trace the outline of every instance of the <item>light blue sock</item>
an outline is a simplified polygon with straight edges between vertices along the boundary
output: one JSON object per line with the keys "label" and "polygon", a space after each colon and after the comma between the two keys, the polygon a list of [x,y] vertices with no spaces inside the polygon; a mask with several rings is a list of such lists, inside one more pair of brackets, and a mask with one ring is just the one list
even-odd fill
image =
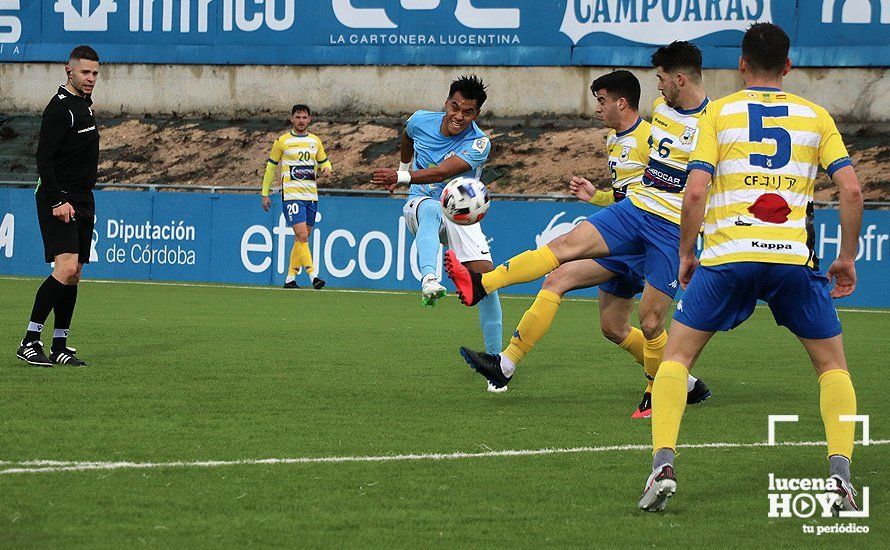
{"label": "light blue sock", "polygon": [[442,213],[440,203],[434,200],[424,200],[419,205],[417,214],[419,227],[415,239],[418,257],[418,266],[423,277],[429,274],[437,274],[437,262],[440,243],[439,232],[442,221]]}
{"label": "light blue sock", "polygon": [[480,325],[481,325],[486,352],[490,354],[499,354],[503,349],[503,336],[502,313],[498,292],[496,291],[487,296],[478,303]]}

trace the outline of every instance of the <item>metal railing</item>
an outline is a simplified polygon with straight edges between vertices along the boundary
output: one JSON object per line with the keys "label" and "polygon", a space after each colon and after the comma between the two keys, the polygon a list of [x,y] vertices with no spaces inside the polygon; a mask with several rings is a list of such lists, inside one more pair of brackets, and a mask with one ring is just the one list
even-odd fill
{"label": "metal railing", "polygon": [[[262,189],[260,186],[170,184],[146,183],[101,183],[96,185],[96,189],[142,190],[152,192],[175,190],[205,192],[212,194],[227,193],[260,193]],[[391,193],[385,190],[360,189],[319,188],[318,193],[322,196],[349,196],[382,197],[407,196],[407,190],[401,190]],[[540,194],[493,193],[491,198],[513,200],[538,200],[558,202],[564,202],[577,200],[571,195],[562,193]],[[35,181],[0,181],[0,187],[25,188],[34,188]],[[866,209],[875,209],[890,208],[890,201],[866,201],[864,205]],[[837,207],[839,203],[835,201],[814,201],[816,207]]]}

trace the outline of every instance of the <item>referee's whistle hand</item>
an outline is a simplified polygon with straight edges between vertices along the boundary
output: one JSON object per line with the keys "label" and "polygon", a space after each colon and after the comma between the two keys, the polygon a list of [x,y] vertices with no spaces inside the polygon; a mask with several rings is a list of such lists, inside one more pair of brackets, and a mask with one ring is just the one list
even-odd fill
{"label": "referee's whistle hand", "polygon": [[262,208],[263,208],[265,212],[269,212],[271,204],[271,199],[267,196],[263,196],[262,199]]}
{"label": "referee's whistle hand", "polygon": [[59,219],[65,223],[69,223],[70,221],[74,219],[75,213],[74,209],[71,204],[66,202],[52,209],[53,216]]}

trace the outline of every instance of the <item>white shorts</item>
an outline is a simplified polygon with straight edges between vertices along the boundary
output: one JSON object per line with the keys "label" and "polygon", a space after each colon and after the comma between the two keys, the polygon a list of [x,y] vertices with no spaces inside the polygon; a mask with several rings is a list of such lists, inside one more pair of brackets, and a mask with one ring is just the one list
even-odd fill
{"label": "white shorts", "polygon": [[[443,216],[439,231],[440,242],[455,252],[457,257],[460,262],[476,261],[481,260],[492,262],[492,258],[487,238],[484,234],[479,223],[467,226],[459,225]],[[419,224],[417,214],[420,203],[426,200],[436,200],[431,197],[413,197],[405,203],[403,210],[403,216],[410,232],[415,235]]]}

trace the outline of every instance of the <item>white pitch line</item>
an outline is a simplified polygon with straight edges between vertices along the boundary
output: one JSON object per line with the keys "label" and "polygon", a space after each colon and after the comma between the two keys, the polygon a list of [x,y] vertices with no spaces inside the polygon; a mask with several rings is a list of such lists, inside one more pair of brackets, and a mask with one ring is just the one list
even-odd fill
{"label": "white pitch line", "polygon": [[[206,461],[146,462],[86,462],[39,460],[16,462],[5,461],[0,463],[17,466],[0,470],[0,475],[63,472],[74,472],[104,470],[176,468],[213,468],[226,466],[337,463],[368,463],[418,461],[428,460],[434,461],[502,457],[515,457],[650,450],[652,446],[639,444],[609,446],[562,448],[548,448],[533,450],[507,450],[472,453],[463,452],[369,456],[345,456],[252,459],[225,461],[216,460]],[[766,442],[744,443],[716,442],[698,444],[680,445],[680,449],[711,449],[716,448],[735,449],[773,446]],[[826,446],[826,441],[804,441],[802,442],[783,442],[776,445],[782,447],[797,447]],[[871,440],[870,445],[890,445],[890,440]]]}
{"label": "white pitch line", "polygon": [[[128,284],[154,286],[201,288],[217,288],[241,290],[294,292],[294,289],[285,289],[280,287],[249,285],[237,285],[222,283],[197,283],[177,282],[85,279],[81,283],[120,284]],[[392,295],[415,295],[417,291],[408,291],[369,289],[339,289],[326,287],[324,293],[367,294]],[[885,309],[847,308],[837,308],[837,312],[852,313],[881,314],[890,314],[890,310]],[[531,295],[501,294],[499,298],[509,300],[520,300],[527,301],[535,297]],[[598,298],[570,297],[564,297],[561,302],[598,302]],[[0,280],[22,281],[34,277],[0,276]],[[755,307],[758,309],[768,308],[767,305],[760,304]],[[296,291],[306,291],[317,292],[313,289],[303,288]]]}

